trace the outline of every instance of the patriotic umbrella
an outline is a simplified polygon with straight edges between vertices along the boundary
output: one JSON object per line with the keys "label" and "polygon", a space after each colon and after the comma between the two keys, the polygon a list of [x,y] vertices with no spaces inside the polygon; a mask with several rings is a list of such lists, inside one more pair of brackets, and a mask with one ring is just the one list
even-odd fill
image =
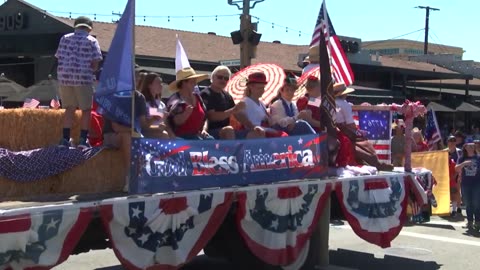
{"label": "patriotic umbrella", "polygon": [[197,255],[215,233],[222,222],[230,207],[233,197],[231,192],[216,191],[218,192],[191,192],[183,196],[173,197],[169,195],[158,195],[137,200],[116,200],[112,202],[105,201],[101,208],[102,221],[110,236],[116,256],[127,269],[175,269],[190,260]]}
{"label": "patriotic umbrella", "polygon": [[237,197],[238,201],[237,224],[238,229],[245,243],[253,254],[268,264],[285,266],[293,263],[301,257],[323,209],[325,201],[330,193],[331,187],[329,183],[304,183],[288,187],[266,187],[238,193]]}
{"label": "patriotic umbrella", "polygon": [[234,74],[227,84],[226,91],[231,94],[235,102],[242,100],[244,96],[244,91],[246,88],[247,79],[249,74],[256,72],[264,72],[266,76],[268,82],[265,87],[265,91],[260,100],[265,104],[269,104],[276,96],[279,90],[282,86],[286,77],[284,69],[279,66],[275,64],[255,64],[247,67],[241,70]]}
{"label": "patriotic umbrella", "polygon": [[14,213],[0,216],[0,269],[48,269],[66,260],[77,244],[84,232],[91,219],[92,210],[88,207],[82,208],[75,205],[71,207],[58,209],[46,208],[34,210],[26,214]]}
{"label": "patriotic umbrella", "polygon": [[406,214],[408,197],[406,192],[407,186],[410,187],[411,180],[402,175],[397,176],[357,178],[337,183],[336,190],[336,194],[339,199],[340,205],[347,220],[354,231],[358,236],[367,241],[383,248],[389,247],[392,240],[399,234],[406,219]]}
{"label": "patriotic umbrella", "polygon": [[320,67],[316,67],[303,74],[302,75],[297,81],[298,86],[299,86],[294,95],[293,100],[294,101],[295,101],[304,96],[305,96],[306,90],[306,83],[309,76],[314,76],[318,78],[320,78]]}

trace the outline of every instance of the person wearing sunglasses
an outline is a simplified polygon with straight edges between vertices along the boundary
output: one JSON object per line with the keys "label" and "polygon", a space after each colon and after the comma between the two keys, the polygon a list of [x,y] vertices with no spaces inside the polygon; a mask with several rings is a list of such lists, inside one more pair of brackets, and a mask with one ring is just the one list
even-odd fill
{"label": "person wearing sunglasses", "polygon": [[227,66],[217,66],[213,71],[210,78],[211,84],[208,88],[202,90],[201,95],[207,110],[207,122],[208,128],[207,130],[210,135],[217,139],[233,139],[241,137],[246,137],[234,131],[234,128],[230,124],[230,117],[236,113],[242,111],[245,107],[244,103],[235,104],[232,97],[225,89],[226,86],[231,76],[231,72]]}

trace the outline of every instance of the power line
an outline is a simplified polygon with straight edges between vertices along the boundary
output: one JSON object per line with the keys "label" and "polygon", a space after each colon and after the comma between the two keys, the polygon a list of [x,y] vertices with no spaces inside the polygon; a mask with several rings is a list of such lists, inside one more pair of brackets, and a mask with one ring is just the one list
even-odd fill
{"label": "power line", "polygon": [[424,28],[420,29],[404,34],[391,38],[384,40],[379,41],[367,44],[367,45],[361,47],[365,48],[375,44],[378,44],[386,42],[390,40],[398,39],[398,38],[406,36],[417,32],[422,31],[425,29]]}

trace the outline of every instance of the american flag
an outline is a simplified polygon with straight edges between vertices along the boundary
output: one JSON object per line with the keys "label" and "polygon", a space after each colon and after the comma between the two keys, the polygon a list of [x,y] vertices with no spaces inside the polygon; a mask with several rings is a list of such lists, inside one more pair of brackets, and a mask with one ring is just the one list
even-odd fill
{"label": "american flag", "polygon": [[441,134],[438,125],[434,110],[433,112],[433,109],[429,109],[427,113],[427,120],[425,132],[425,139],[427,140],[428,146],[430,150],[434,150],[435,148],[435,144],[440,141],[441,141]]}
{"label": "american flag", "polygon": [[55,109],[59,109],[60,107],[61,106],[59,101],[57,100],[59,99],[52,99],[50,103],[50,106]]}
{"label": "american flag", "polygon": [[366,131],[366,136],[368,140],[372,143],[376,152],[378,158],[380,162],[391,163],[391,123],[392,119],[391,112],[389,111],[360,110],[354,112],[354,117],[355,123],[358,129]]}
{"label": "american flag", "polygon": [[349,62],[342,47],[339,39],[335,32],[334,28],[331,22],[326,9],[325,1],[323,1],[314,30],[314,31],[310,45],[310,47],[319,46],[320,40],[320,33],[321,29],[323,29],[329,50],[331,61],[330,61],[334,71],[333,76],[336,82],[344,82],[348,86],[352,84],[354,80],[354,75]]}
{"label": "american flag", "polygon": [[23,106],[21,107],[26,108],[32,108],[32,109],[37,107],[40,103],[41,102],[37,100],[32,98],[29,98],[25,100]]}

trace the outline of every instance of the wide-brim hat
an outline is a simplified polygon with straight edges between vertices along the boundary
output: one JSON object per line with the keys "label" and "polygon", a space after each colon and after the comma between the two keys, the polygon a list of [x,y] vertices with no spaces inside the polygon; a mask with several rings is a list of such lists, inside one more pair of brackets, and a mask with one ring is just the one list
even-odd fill
{"label": "wide-brim hat", "polygon": [[197,74],[193,68],[189,67],[177,71],[176,76],[176,80],[170,83],[168,88],[172,91],[178,91],[177,84],[180,81],[191,79],[196,79],[196,84],[206,79],[208,79],[208,75],[206,74]]}
{"label": "wide-brim hat", "polygon": [[344,95],[354,92],[355,90],[354,88],[346,87],[347,86],[343,83],[335,83],[333,87],[335,97],[343,96]]}
{"label": "wide-brim hat", "polygon": [[76,19],[75,18],[74,24],[74,28],[83,27],[85,27],[91,30],[93,27],[93,23],[91,19],[85,16],[81,16]]}
{"label": "wide-brim hat", "polygon": [[319,46],[317,45],[309,48],[309,50],[308,57],[310,62],[319,62],[320,58],[319,53]]}

